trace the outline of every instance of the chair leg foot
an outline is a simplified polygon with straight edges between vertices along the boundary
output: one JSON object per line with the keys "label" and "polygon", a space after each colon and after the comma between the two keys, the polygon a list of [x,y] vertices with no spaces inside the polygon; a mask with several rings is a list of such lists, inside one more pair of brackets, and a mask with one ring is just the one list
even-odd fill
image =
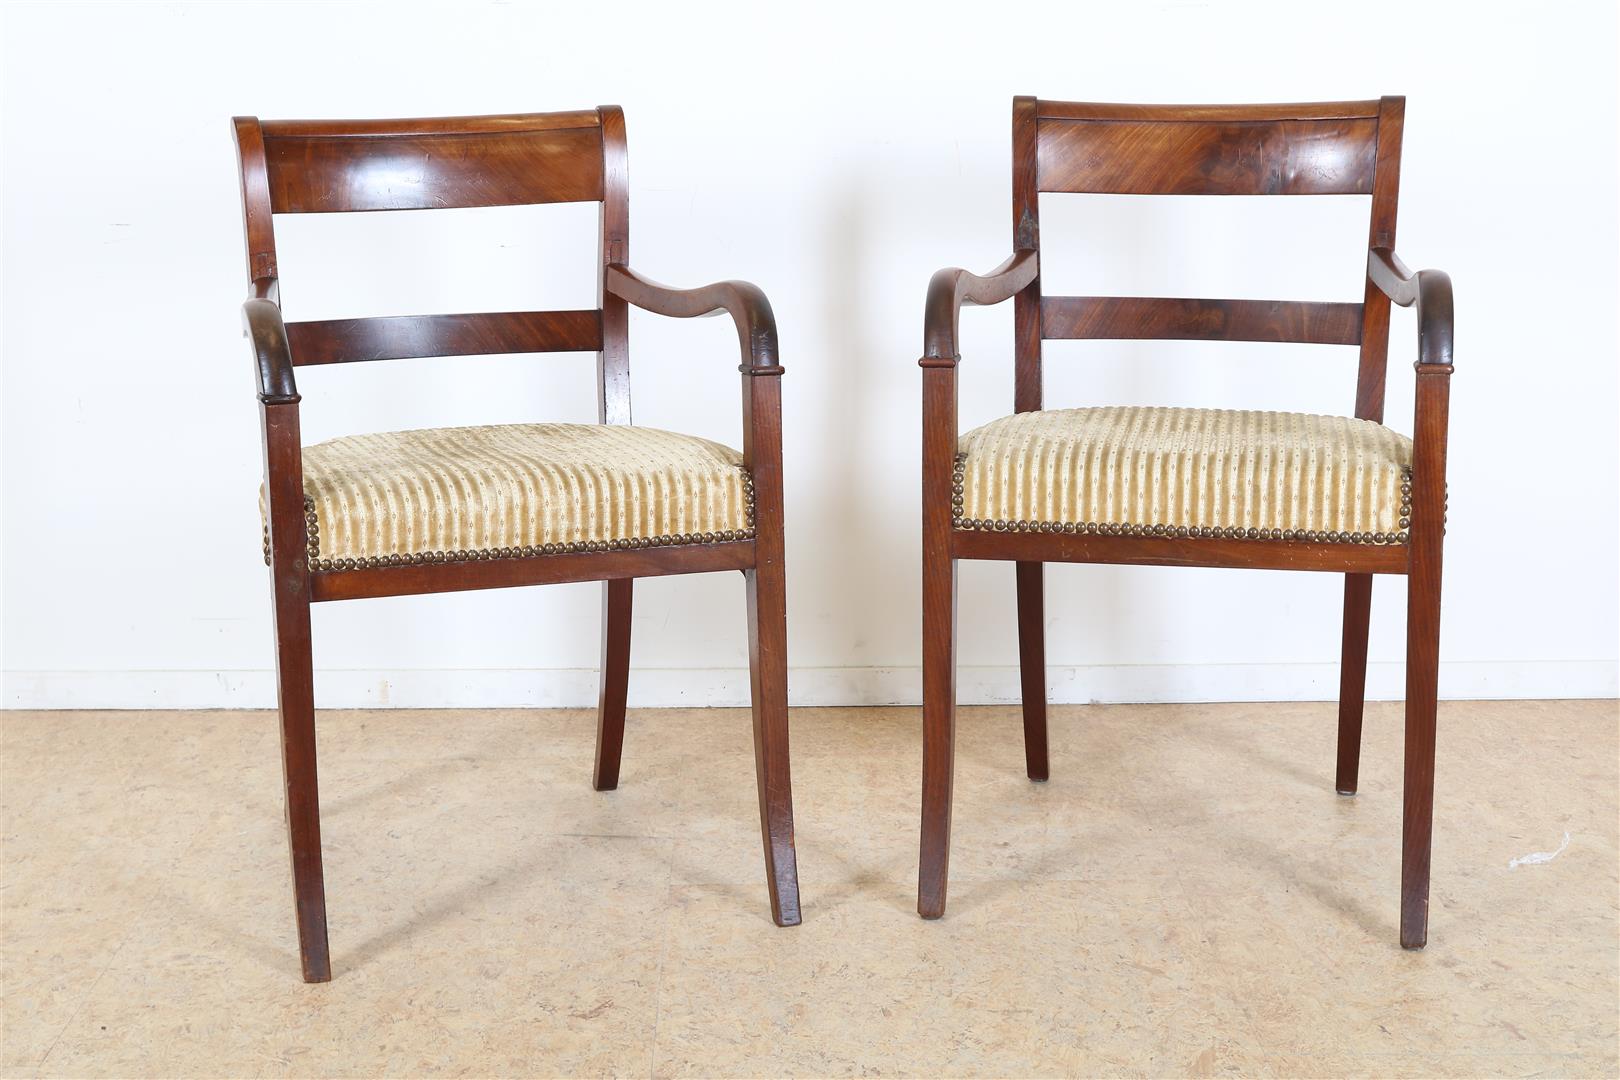
{"label": "chair leg foot", "polygon": [[773,922],[780,927],[799,925],[801,917],[794,834],[787,699],[785,581],[779,563],[745,572],[747,598],[752,706],[757,780],[766,871]]}
{"label": "chair leg foot", "polygon": [[1043,563],[1019,562],[1015,564],[1022,705],[1027,776],[1033,781],[1044,782],[1049,778],[1046,686],[1045,675]]}
{"label": "chair leg foot", "polygon": [[[301,749],[295,754],[288,754],[287,797],[289,808],[289,840],[301,965],[304,981],[314,983],[330,981],[331,977],[324,884],[313,753],[308,758],[308,768],[293,764],[294,757],[303,758]],[[299,743],[308,742],[313,750],[313,726],[309,724],[307,741],[301,734],[296,738]]]}
{"label": "chair leg foot", "polygon": [[1341,795],[1353,795],[1358,791],[1360,749],[1363,723],[1371,592],[1373,577],[1369,574],[1346,574],[1345,578],[1336,774],[1335,789]]}
{"label": "chair leg foot", "polygon": [[598,791],[614,790],[618,785],[624,734],[631,638],[633,579],[612,579],[603,583],[603,635],[597,737],[592,787]]}
{"label": "chair leg foot", "polygon": [[1435,735],[1434,697],[1416,703],[1409,697],[1407,704],[1403,820],[1400,941],[1405,949],[1423,948],[1427,940],[1432,842],[1433,793]]}

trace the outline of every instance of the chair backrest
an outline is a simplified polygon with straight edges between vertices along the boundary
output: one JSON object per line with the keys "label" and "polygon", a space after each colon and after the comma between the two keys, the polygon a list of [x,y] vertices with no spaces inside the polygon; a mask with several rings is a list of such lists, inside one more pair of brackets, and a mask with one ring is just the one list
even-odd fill
{"label": "chair backrest", "polygon": [[616,105],[585,111],[408,120],[261,121],[253,116],[233,120],[240,166],[250,283],[277,279],[273,217],[278,214],[437,209],[593,201],[601,204],[597,308],[584,310],[454,314],[296,322],[286,324],[294,366],[414,357],[536,352],[593,351],[598,354],[600,419],[612,423],[630,422],[627,305],[602,291],[602,266],[628,261],[627,161],[623,113]]}
{"label": "chair backrest", "polygon": [[[1134,105],[1054,102],[1019,96],[1013,110],[1013,213],[1016,250],[1039,250],[1039,194],[1043,192],[1168,195],[1306,195],[1347,194],[1371,196],[1369,247],[1394,247],[1404,97],[1387,97],[1374,101],[1281,105]],[[1040,409],[1043,339],[1191,339],[1323,343],[1360,346],[1356,416],[1382,420],[1389,313],[1389,299],[1368,281],[1362,303],[1162,298],[1043,296],[1039,277],[1016,297],[1015,409]]]}

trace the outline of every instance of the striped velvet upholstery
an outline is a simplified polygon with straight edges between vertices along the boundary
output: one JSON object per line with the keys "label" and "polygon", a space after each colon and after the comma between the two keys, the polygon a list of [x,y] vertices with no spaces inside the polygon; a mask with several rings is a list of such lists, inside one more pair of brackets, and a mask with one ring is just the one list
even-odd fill
{"label": "striped velvet upholstery", "polygon": [[1290,413],[1149,407],[1108,407],[1027,412],[1000,418],[963,436],[959,443],[962,487],[958,527],[995,528],[1017,523],[1083,523],[1213,530],[1260,530],[1375,543],[1398,542],[1408,525],[1403,509],[1411,451],[1410,439],[1376,423],[1358,419]]}
{"label": "striped velvet upholstery", "polygon": [[704,439],[655,429],[616,425],[526,424],[435,429],[348,436],[304,448],[303,471],[307,509],[312,510],[320,563],[439,553],[521,554],[524,548],[580,546],[623,540],[685,542],[724,533],[729,540],[751,528],[751,491],[737,451]]}

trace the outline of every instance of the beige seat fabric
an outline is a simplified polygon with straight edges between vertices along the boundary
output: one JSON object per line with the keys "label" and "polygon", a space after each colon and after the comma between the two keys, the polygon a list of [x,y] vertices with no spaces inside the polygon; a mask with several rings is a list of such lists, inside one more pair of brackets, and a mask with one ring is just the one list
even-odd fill
{"label": "beige seat fabric", "polygon": [[957,528],[1100,532],[1110,534],[1303,539],[1361,543],[1404,543],[1408,526],[1410,439],[1378,424],[1358,419],[1290,413],[1147,407],[1111,407],[1028,412],[1000,418],[963,436],[959,443]]}
{"label": "beige seat fabric", "polygon": [[737,451],[704,439],[648,428],[612,425],[527,424],[418,430],[344,437],[304,448],[303,475],[312,552],[319,568],[485,558],[739,539],[752,535],[752,486]]}

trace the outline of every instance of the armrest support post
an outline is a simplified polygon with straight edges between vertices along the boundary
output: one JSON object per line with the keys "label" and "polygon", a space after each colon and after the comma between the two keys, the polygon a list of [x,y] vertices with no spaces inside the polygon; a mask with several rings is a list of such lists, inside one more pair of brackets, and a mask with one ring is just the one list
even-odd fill
{"label": "armrest support post", "polygon": [[960,358],[958,342],[958,319],[961,307],[965,304],[988,306],[1007,300],[1032,283],[1038,272],[1038,253],[1031,250],[1015,253],[988,274],[980,276],[955,267],[937,271],[930,282],[925,308],[924,347],[923,366],[938,366],[932,361],[946,361],[953,363]]}
{"label": "armrest support post", "polygon": [[274,597],[307,600],[309,575],[308,536],[303,499],[299,402],[286,330],[279,304],[279,288],[275,277],[256,278],[242,310],[245,329],[254,352],[262,430],[265,514]]}
{"label": "armrest support post", "polygon": [[1454,367],[1454,313],[1452,284],[1448,275],[1437,270],[1410,271],[1390,248],[1375,248],[1369,252],[1368,279],[1398,305],[1415,307],[1418,325],[1410,532],[1413,567],[1423,566],[1423,574],[1438,583],[1446,507],[1446,473],[1450,380]]}
{"label": "armrest support post", "polygon": [[308,559],[309,540],[305,516],[301,461],[301,439],[298,404],[269,402],[261,399],[260,407],[263,443],[265,513],[272,570],[277,594],[299,595],[304,589],[311,568]]}
{"label": "armrest support post", "polygon": [[934,553],[949,561],[949,537],[954,525],[953,483],[958,441],[958,382],[955,363],[929,364],[925,359],[923,373],[922,420],[922,495],[923,541],[925,548],[944,542],[948,550]]}

